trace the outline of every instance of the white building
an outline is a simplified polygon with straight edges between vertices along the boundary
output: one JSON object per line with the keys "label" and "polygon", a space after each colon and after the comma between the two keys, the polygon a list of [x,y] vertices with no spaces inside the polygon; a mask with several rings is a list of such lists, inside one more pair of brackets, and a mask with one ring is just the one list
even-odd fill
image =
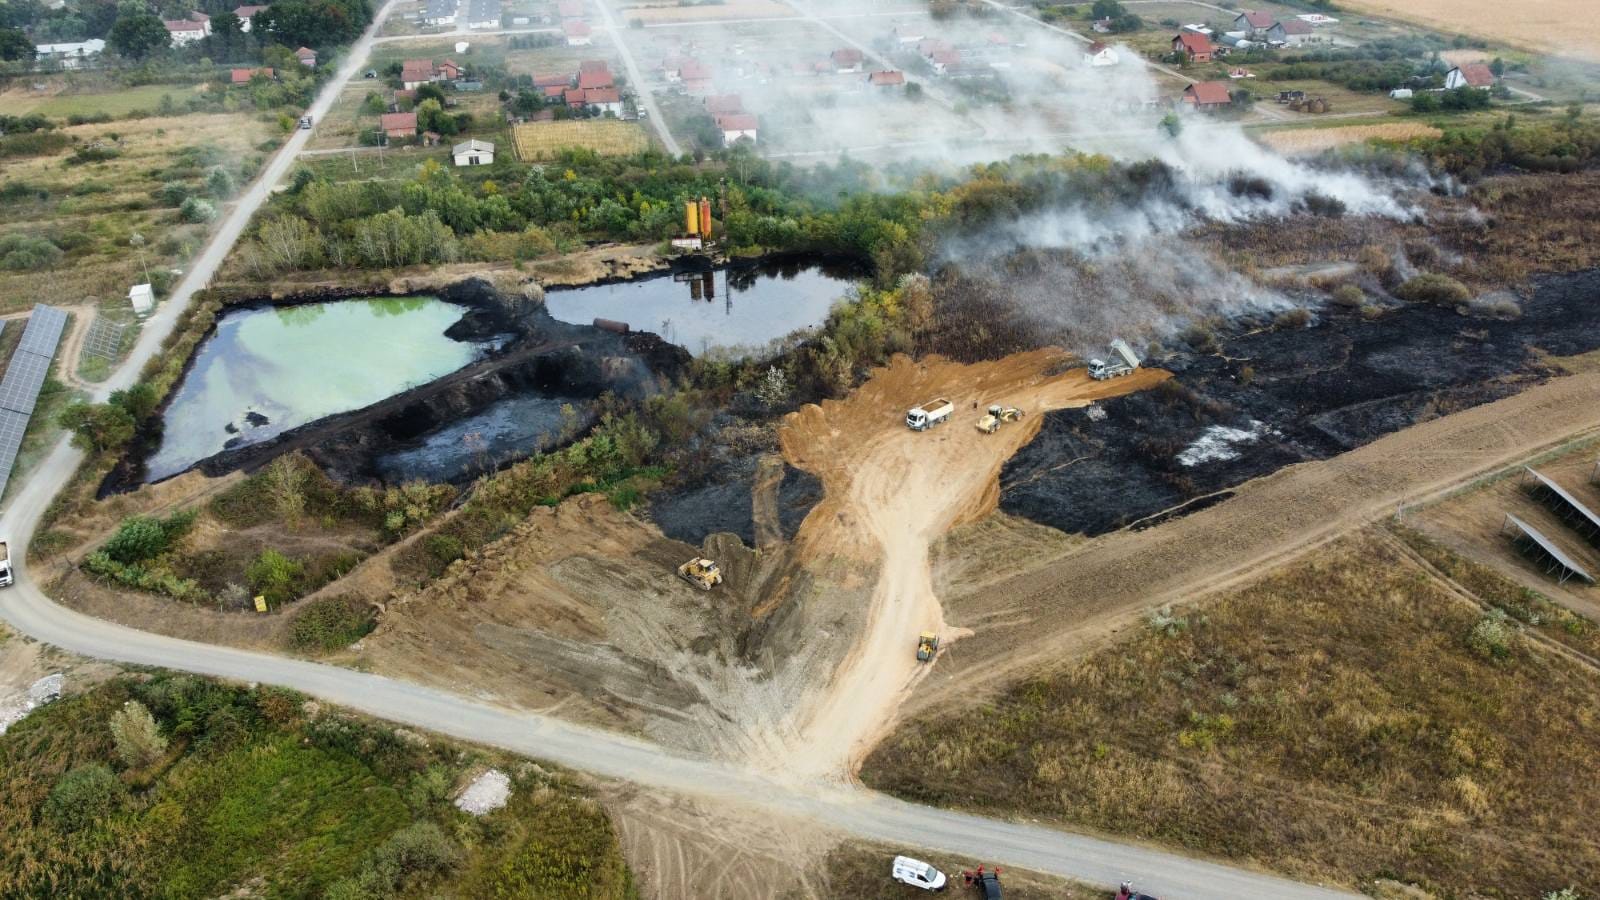
{"label": "white building", "polygon": [[202,40],[209,35],[209,21],[197,21],[186,19],[184,20],[165,20],[163,23],[169,34],[171,45],[175,47],[179,47]]}
{"label": "white building", "polygon": [[267,9],[267,5],[241,5],[234,10],[234,15],[240,20],[240,29],[242,33],[250,33],[254,16]]}
{"label": "white building", "polygon": [[152,286],[146,283],[134,285],[130,288],[128,296],[134,312],[139,316],[143,316],[151,312],[155,304]]}
{"label": "white building", "polygon": [[1107,67],[1117,65],[1120,60],[1115,50],[1103,42],[1096,41],[1088,46],[1083,55],[1084,65],[1092,67]]}
{"label": "white building", "polygon": [[458,14],[458,5],[457,0],[428,0],[422,18],[424,24],[432,26],[441,26],[454,25]]}
{"label": "white building", "polygon": [[589,46],[593,45],[592,29],[586,22],[579,20],[569,20],[563,23],[563,30],[567,46],[572,47]]}
{"label": "white building", "polygon": [[495,148],[493,143],[474,139],[469,140],[455,145],[452,150],[454,165],[460,167],[482,165],[489,165],[493,163]]}
{"label": "white building", "polygon": [[502,7],[501,0],[471,0],[468,5],[467,28],[477,30],[496,29],[501,26],[502,18]]}
{"label": "white building", "polygon": [[92,58],[98,56],[105,50],[105,40],[93,39],[88,41],[68,43],[40,44],[35,47],[36,55],[40,61],[58,62],[63,69],[77,69],[89,64]]}
{"label": "white building", "polygon": [[715,121],[723,136],[723,143],[725,147],[731,147],[742,139],[747,139],[753,143],[757,141],[758,127],[758,121],[756,116],[742,113],[721,115],[715,117]]}

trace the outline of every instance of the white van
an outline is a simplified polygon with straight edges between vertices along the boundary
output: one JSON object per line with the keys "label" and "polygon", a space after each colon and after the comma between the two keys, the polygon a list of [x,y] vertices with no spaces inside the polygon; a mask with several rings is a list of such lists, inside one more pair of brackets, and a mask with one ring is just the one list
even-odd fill
{"label": "white van", "polygon": [[929,864],[909,857],[898,856],[893,859],[892,876],[894,880],[926,890],[933,891],[943,890],[947,882],[946,875]]}

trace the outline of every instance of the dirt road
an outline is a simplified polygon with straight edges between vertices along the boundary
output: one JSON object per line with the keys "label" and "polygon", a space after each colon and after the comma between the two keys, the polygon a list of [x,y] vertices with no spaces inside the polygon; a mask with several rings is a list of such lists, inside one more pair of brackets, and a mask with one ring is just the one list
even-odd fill
{"label": "dirt road", "polygon": [[[919,632],[936,631],[945,645],[969,632],[947,627],[930,575],[929,545],[953,526],[981,518],[996,509],[1000,467],[1038,432],[1041,413],[1152,387],[1169,376],[1158,370],[1141,370],[1131,376],[1102,382],[1091,379],[1081,367],[1050,376],[1067,363],[1060,351],[1041,350],[990,363],[964,365],[932,357],[916,362],[899,356],[846,399],[808,406],[788,417],[779,435],[786,460],[822,479],[826,497],[803,523],[796,540],[799,561],[860,554],[880,565],[865,629],[825,689],[808,697],[796,715],[793,732],[759,765],[802,778],[850,775],[869,749],[891,727],[902,700],[932,667],[917,663],[914,652]],[[951,397],[957,408],[949,421],[921,434],[904,427],[907,402]],[[973,426],[990,403],[1016,406],[1028,413],[1022,421],[985,435]]]}

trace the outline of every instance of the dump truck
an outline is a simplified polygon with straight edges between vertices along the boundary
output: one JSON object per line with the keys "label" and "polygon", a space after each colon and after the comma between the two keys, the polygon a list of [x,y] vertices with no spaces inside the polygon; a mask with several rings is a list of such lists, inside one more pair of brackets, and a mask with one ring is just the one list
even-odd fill
{"label": "dump truck", "polygon": [[1128,344],[1120,338],[1111,342],[1112,359],[1108,362],[1098,359],[1090,359],[1088,368],[1090,376],[1098,380],[1106,380],[1131,374],[1140,366],[1141,360]]}
{"label": "dump truck", "polygon": [[1023,412],[1015,407],[1007,407],[996,404],[988,407],[987,414],[980,419],[976,426],[981,432],[991,434],[996,432],[1003,423],[1016,421],[1022,417]]}
{"label": "dump truck", "polygon": [[914,431],[923,431],[948,420],[954,409],[953,402],[946,398],[938,398],[912,408],[906,414],[906,425]]}
{"label": "dump truck", "polygon": [[922,632],[919,638],[916,654],[917,661],[930,662],[936,654],[939,644],[939,636],[933,632]]}
{"label": "dump truck", "polygon": [[677,570],[677,574],[692,584],[704,590],[708,591],[723,582],[723,576],[716,562],[709,559],[696,557],[679,566]]}
{"label": "dump truck", "polygon": [[9,558],[9,550],[7,541],[0,540],[0,587],[5,587],[10,586],[13,582],[12,564]]}

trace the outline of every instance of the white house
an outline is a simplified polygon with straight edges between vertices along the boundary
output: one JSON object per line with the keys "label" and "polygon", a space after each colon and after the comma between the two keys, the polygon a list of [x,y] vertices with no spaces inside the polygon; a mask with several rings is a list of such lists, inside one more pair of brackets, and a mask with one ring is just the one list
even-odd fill
{"label": "white house", "polygon": [[586,22],[579,20],[568,20],[562,25],[567,47],[589,46],[593,45],[592,29]]}
{"label": "white house", "polygon": [[1090,44],[1083,55],[1084,65],[1092,67],[1105,67],[1117,65],[1120,60],[1115,50],[1105,43],[1097,41]]}
{"label": "white house", "polygon": [[757,116],[741,113],[716,116],[715,121],[723,136],[723,143],[725,147],[731,147],[742,139],[747,139],[753,143],[757,140],[758,126]]}
{"label": "white house", "polygon": [[105,40],[93,39],[88,41],[68,43],[40,44],[35,47],[36,55],[39,60],[58,62],[62,68],[69,69],[81,68],[89,62],[91,58],[100,55],[105,49]]}
{"label": "white house", "polygon": [[458,13],[458,5],[457,0],[428,0],[424,9],[422,16],[423,23],[430,26],[440,26],[455,25]]}
{"label": "white house", "polygon": [[267,9],[267,5],[241,5],[233,11],[235,16],[239,19],[241,32],[250,34],[252,27],[252,22],[255,15]]}
{"label": "white house", "polygon": [[1468,87],[1484,90],[1490,90],[1495,85],[1495,76],[1487,65],[1479,63],[1472,63],[1452,68],[1445,76],[1444,86],[1448,90]]}
{"label": "white house", "polygon": [[459,167],[481,165],[489,165],[493,163],[495,148],[493,143],[474,139],[469,140],[455,145],[452,150],[454,165]]}
{"label": "white house", "polygon": [[155,301],[151,284],[145,283],[135,285],[130,288],[128,296],[134,312],[140,316],[146,315],[153,309]]}
{"label": "white house", "polygon": [[169,34],[171,45],[177,47],[200,41],[210,34],[209,20],[201,21],[190,19],[182,20],[164,20],[163,23]]}
{"label": "white house", "polygon": [[1274,23],[1266,33],[1268,43],[1276,45],[1299,46],[1309,43],[1321,42],[1322,38],[1315,35],[1314,26],[1298,19],[1286,19]]}

